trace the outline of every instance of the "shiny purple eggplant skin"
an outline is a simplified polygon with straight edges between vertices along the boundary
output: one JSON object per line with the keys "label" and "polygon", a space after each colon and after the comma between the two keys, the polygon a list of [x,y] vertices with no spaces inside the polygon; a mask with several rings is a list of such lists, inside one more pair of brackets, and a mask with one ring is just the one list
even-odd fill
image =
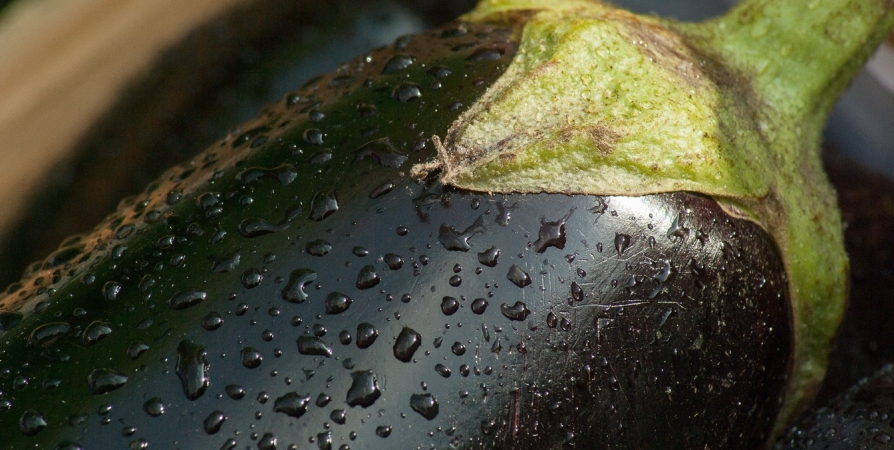
{"label": "shiny purple eggplant skin", "polygon": [[778,248],[758,224],[728,216],[713,199],[685,192],[627,198],[542,193],[491,195],[442,187],[436,179],[414,180],[406,176],[411,165],[433,157],[430,136],[439,135],[497,78],[515,51],[512,30],[467,24],[455,24],[418,36],[404,38],[312,81],[191,162],[171,170],[140,197],[128,201],[90,235],[70,240],[0,303],[0,429],[9,431],[0,448],[95,448],[99,447],[380,449],[385,448],[759,448],[768,439],[782,400],[793,344],[788,288]]}

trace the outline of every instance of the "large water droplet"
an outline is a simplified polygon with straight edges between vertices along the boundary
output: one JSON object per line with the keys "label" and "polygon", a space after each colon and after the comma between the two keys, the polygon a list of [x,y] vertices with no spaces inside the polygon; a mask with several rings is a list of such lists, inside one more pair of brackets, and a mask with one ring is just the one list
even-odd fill
{"label": "large water droplet", "polygon": [[70,330],[70,325],[65,322],[52,322],[37,327],[30,333],[28,341],[28,346],[48,346]]}
{"label": "large water droplet", "polygon": [[403,258],[397,254],[391,253],[387,253],[383,258],[385,262],[389,267],[389,268],[393,270],[397,270],[401,268],[403,264]]}
{"label": "large water droplet", "polygon": [[305,249],[308,254],[315,256],[323,256],[327,254],[331,251],[332,247],[330,243],[325,240],[319,239],[310,242],[306,245]]}
{"label": "large water droplet", "polygon": [[288,228],[290,224],[287,221],[278,225],[274,225],[263,219],[257,218],[248,218],[241,221],[238,226],[238,230],[241,235],[247,238],[253,238],[282,231]]}
{"label": "large water droplet", "polygon": [[48,424],[43,414],[33,409],[27,409],[22,415],[19,420],[20,430],[23,434],[30,437],[37,434],[47,427]]}
{"label": "large water droplet", "polygon": [[312,201],[310,218],[316,221],[320,221],[334,213],[338,210],[339,206],[336,191],[332,191],[325,194],[316,194]]}
{"label": "large water droplet", "polygon": [[451,315],[457,312],[459,308],[459,303],[457,299],[449,296],[445,296],[442,300],[441,305],[441,310],[444,315]]}
{"label": "large water droplet", "polygon": [[223,412],[219,410],[215,410],[208,415],[203,422],[203,427],[205,432],[210,435],[215,434],[220,430],[223,424],[227,420],[227,416]]}
{"label": "large water droplet", "polygon": [[213,264],[212,268],[212,272],[217,273],[225,273],[236,269],[240,262],[241,258],[241,252],[238,250],[222,258],[216,258],[212,257],[210,258]]}
{"label": "large water droplet", "polygon": [[483,215],[478,217],[472,225],[460,232],[445,223],[440,226],[438,239],[445,249],[452,251],[468,251],[471,247],[469,240],[472,236],[485,230]]}
{"label": "large water droplet", "polygon": [[415,100],[421,97],[422,95],[421,89],[419,84],[410,82],[405,82],[395,86],[392,92],[392,96],[401,103],[407,103]]}
{"label": "large water droplet", "polygon": [[126,352],[128,357],[133,360],[135,360],[146,351],[150,348],[148,345],[140,341],[136,340],[131,342]]}
{"label": "large water droplet", "polygon": [[184,340],[179,343],[177,350],[177,355],[176,372],[181,381],[183,392],[189,400],[195,400],[202,396],[209,384],[209,377],[208,372],[210,367],[207,361],[207,353],[205,347],[188,340]]}
{"label": "large water droplet", "polygon": [[202,327],[206,330],[211,331],[216,330],[220,328],[224,322],[223,318],[220,314],[215,311],[211,311],[203,318],[202,323]]}
{"label": "large water droplet", "polygon": [[584,297],[584,293],[580,285],[576,282],[571,282],[571,294],[574,301],[582,301]]}
{"label": "large water droplet", "polygon": [[355,161],[359,161],[365,158],[371,158],[384,167],[399,168],[408,158],[408,156],[400,152],[391,142],[389,138],[385,137],[370,141],[364,144],[355,151]]}
{"label": "large water droplet", "polygon": [[497,265],[500,254],[500,250],[494,246],[482,252],[478,253],[478,261],[483,265],[490,267],[494,267]]}
{"label": "large water droplet", "polygon": [[104,297],[108,300],[112,301],[117,299],[121,290],[121,286],[118,282],[110,281],[104,284],[102,291]]}
{"label": "large water droplet", "polygon": [[547,221],[542,218],[537,240],[533,243],[536,253],[542,253],[550,246],[560,249],[564,248],[566,241],[566,223],[575,210],[573,208],[567,215],[556,221]]}
{"label": "large water droplet", "polygon": [[168,300],[168,304],[171,309],[178,310],[182,310],[196,305],[207,298],[207,293],[203,291],[191,289],[181,291],[174,295]]}
{"label": "large water droplet", "polygon": [[144,402],[143,407],[145,413],[152,417],[158,417],[162,415],[165,411],[165,405],[163,401],[158,397],[152,397]]}
{"label": "large water droplet", "polygon": [[517,321],[521,321],[526,319],[530,312],[525,303],[518,301],[513,305],[511,306],[505,303],[501,305],[501,311],[503,315],[511,320]]}
{"label": "large water droplet", "polygon": [[399,54],[390,58],[386,63],[383,69],[382,74],[388,74],[400,71],[405,69],[411,65],[415,62],[416,58],[409,55]]}
{"label": "large water droplet", "polygon": [[370,369],[366,371],[356,371],[351,374],[352,380],[352,384],[346,396],[346,401],[349,406],[360,406],[365,408],[370,406],[382,395],[377,385],[377,381],[375,376]]}
{"label": "large water droplet", "polygon": [[404,327],[398,336],[393,348],[393,353],[396,358],[404,362],[410,362],[415,352],[420,346],[422,342],[421,335],[414,330],[408,327]]}
{"label": "large water droplet", "polygon": [[298,347],[299,353],[306,355],[310,355],[330,357],[332,356],[332,349],[322,341],[319,337],[307,335],[302,335],[296,340]]}
{"label": "large water droplet", "polygon": [[273,179],[278,181],[281,185],[285,186],[294,181],[297,177],[297,173],[291,164],[284,164],[271,169],[257,167],[246,169],[237,175],[237,180],[243,184],[251,184],[263,178]]}
{"label": "large water droplet", "polygon": [[510,268],[507,274],[507,279],[509,279],[512,283],[521,288],[523,288],[531,284],[532,281],[529,275],[525,272],[517,265],[513,264]]}
{"label": "large water droplet", "polygon": [[488,305],[487,299],[482,298],[476,298],[472,303],[471,308],[474,313],[479,315],[484,313]]}
{"label": "large water droplet", "polygon": [[615,248],[619,256],[623,255],[623,254],[630,245],[631,241],[631,237],[628,235],[620,233],[616,233],[615,240],[614,239]]}
{"label": "large water droplet", "polygon": [[371,324],[367,323],[362,323],[358,325],[357,332],[357,347],[363,349],[367,348],[373,344],[378,336],[378,332],[376,328]]}
{"label": "large water droplet", "polygon": [[305,287],[310,283],[316,280],[317,276],[317,273],[308,269],[298,269],[293,271],[290,275],[289,281],[282,291],[281,295],[284,300],[293,303],[301,303],[307,300],[308,296],[305,291]]}
{"label": "large water droplet", "polygon": [[123,386],[127,382],[128,377],[117,371],[105,368],[100,368],[98,369],[94,369],[88,376],[88,382],[91,392],[95,395],[104,394],[115,390]]}
{"label": "large water droplet", "polygon": [[371,288],[377,285],[381,281],[373,265],[368,265],[363,267],[358,275],[356,283],[356,287],[361,290]]}
{"label": "large water droplet", "polygon": [[339,292],[332,292],[327,297],[325,304],[325,308],[326,314],[330,314],[330,315],[342,313],[348,309],[352,302],[352,299],[346,295]]}
{"label": "large water droplet", "polygon": [[436,398],[431,394],[425,393],[427,394],[414,394],[411,396],[410,405],[413,410],[429,420],[433,420],[439,413],[439,405]]}
{"label": "large water droplet", "polygon": [[251,347],[246,347],[241,350],[240,354],[242,363],[244,367],[249,368],[256,368],[260,366],[263,360],[263,358],[259,351]]}
{"label": "large water droplet", "polygon": [[306,413],[311,400],[311,395],[301,395],[294,391],[285,394],[279,397],[275,400],[273,410],[276,412],[285,414],[294,418],[299,418]]}
{"label": "large water droplet", "polygon": [[88,346],[93,345],[111,334],[112,330],[109,324],[101,321],[94,321],[86,327],[82,335],[82,342]]}

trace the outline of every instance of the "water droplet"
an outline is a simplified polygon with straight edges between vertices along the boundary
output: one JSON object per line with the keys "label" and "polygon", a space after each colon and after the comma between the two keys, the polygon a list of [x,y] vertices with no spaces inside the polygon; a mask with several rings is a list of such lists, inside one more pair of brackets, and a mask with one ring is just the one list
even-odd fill
{"label": "water droplet", "polygon": [[436,398],[431,394],[414,394],[411,396],[410,405],[413,410],[429,420],[433,420],[439,413],[439,406]]}
{"label": "water droplet", "polygon": [[135,341],[131,342],[126,352],[128,357],[133,360],[135,360],[146,351],[150,348],[148,345],[140,341]]}
{"label": "water droplet", "polygon": [[375,199],[392,191],[395,185],[394,183],[389,181],[382,184],[378,186],[369,193],[368,198]]}
{"label": "water droplet", "polygon": [[322,145],[324,138],[324,133],[320,130],[316,128],[307,128],[303,133],[303,140],[307,143],[313,145]]}
{"label": "water droplet", "polygon": [[389,138],[385,137],[370,141],[364,144],[355,151],[355,161],[359,161],[365,158],[372,159],[384,167],[399,168],[408,158],[408,156],[400,152],[391,142]]}
{"label": "water droplet", "polygon": [[168,304],[171,309],[178,310],[182,310],[196,305],[207,298],[207,292],[190,289],[188,290],[181,291],[174,295],[168,300]]}
{"label": "water droplet", "polygon": [[525,303],[518,301],[514,305],[510,306],[505,303],[501,305],[501,311],[503,315],[511,320],[517,321],[521,321],[526,319],[530,312]]}
{"label": "water droplet", "polygon": [[282,413],[294,418],[299,418],[306,413],[311,400],[311,396],[298,394],[299,393],[293,391],[285,394],[277,398],[274,403],[274,412]]}
{"label": "water droplet", "polygon": [[450,75],[452,72],[448,67],[442,66],[434,66],[427,71],[428,74],[436,78],[444,78]]}
{"label": "water droplet", "polygon": [[631,241],[631,237],[628,235],[620,233],[616,233],[615,240],[614,239],[615,248],[619,256],[623,255],[623,254],[630,245]]}
{"label": "water droplet", "polygon": [[386,438],[390,436],[390,435],[393,430],[394,429],[390,426],[382,425],[384,426],[378,426],[375,431],[378,436],[382,438]]}
{"label": "water droplet", "polygon": [[356,287],[361,290],[371,288],[377,285],[381,280],[377,273],[376,273],[374,265],[367,265],[362,268],[357,278]]}
{"label": "water droplet", "polygon": [[386,263],[389,267],[389,268],[393,270],[397,270],[401,268],[403,264],[403,258],[397,254],[391,253],[387,253],[383,258]]}
{"label": "water droplet", "polygon": [[376,328],[372,325],[368,323],[362,323],[358,325],[357,332],[357,344],[358,348],[364,349],[369,347],[374,343],[378,336],[378,332]]}
{"label": "water droplet", "polygon": [[246,347],[241,350],[240,354],[242,365],[247,368],[256,368],[260,366],[262,362],[263,358],[259,351],[251,347]]}
{"label": "water droplet", "polygon": [[558,324],[558,317],[552,312],[550,312],[547,316],[547,324],[549,328],[555,328]]}
{"label": "water droplet", "polygon": [[682,214],[679,214],[674,220],[668,230],[666,236],[669,238],[684,238],[688,233],[689,229],[684,226],[682,222]]}
{"label": "water droplet", "polygon": [[92,394],[97,395],[104,394],[115,390],[123,386],[127,382],[128,377],[121,373],[111,369],[101,368],[99,369],[94,369],[88,376],[88,382]]}
{"label": "water droplet", "polygon": [[416,100],[422,96],[420,85],[416,83],[407,82],[396,85],[392,92],[392,97],[402,103],[407,103]]}
{"label": "water droplet", "polygon": [[500,254],[500,250],[494,246],[482,252],[478,253],[478,261],[483,265],[490,267],[494,267],[497,265]]}
{"label": "water droplet", "polygon": [[225,273],[236,269],[240,262],[241,258],[241,252],[238,250],[222,258],[217,258],[211,257],[212,264],[212,272],[217,273]]}
{"label": "water droplet", "polygon": [[484,313],[488,305],[487,299],[482,298],[476,298],[472,303],[471,308],[474,313],[479,315]]}
{"label": "water droplet", "polygon": [[458,301],[455,297],[446,296],[442,298],[441,306],[441,310],[443,314],[448,316],[453,314],[457,312],[460,306]]}
{"label": "water droplet", "polygon": [[393,348],[393,353],[396,358],[404,362],[410,362],[415,352],[420,346],[422,342],[421,335],[414,330],[408,327],[404,327],[398,336]]}
{"label": "water droplet", "polygon": [[19,420],[20,430],[23,434],[30,437],[36,435],[48,426],[48,424],[43,414],[33,409],[27,409],[22,415]]}
{"label": "water droplet", "polygon": [[112,331],[112,330],[109,324],[101,321],[94,321],[87,326],[84,331],[82,337],[83,343],[88,346],[95,344],[109,335]]}
{"label": "water droplet", "polygon": [[315,256],[323,256],[327,254],[331,251],[332,247],[330,243],[325,240],[319,239],[310,242],[306,245],[305,249],[308,254]]}
{"label": "water droplet", "polygon": [[577,282],[572,282],[571,285],[571,294],[574,301],[578,301],[578,302],[583,300],[584,296],[583,290]]}
{"label": "water droplet", "polygon": [[145,413],[152,417],[158,417],[162,415],[165,411],[165,406],[162,400],[158,397],[154,397],[145,401],[143,405],[143,409]]}
{"label": "water droplet", "polygon": [[342,313],[348,309],[352,302],[352,299],[346,295],[338,292],[332,292],[327,297],[325,304],[325,308],[326,314],[330,314],[330,315]]}
{"label": "water droplet", "polygon": [[202,327],[206,330],[211,331],[216,330],[220,328],[224,322],[223,318],[220,314],[215,311],[211,311],[203,318],[202,323]]}
{"label": "water droplet", "polygon": [[491,61],[501,59],[505,52],[505,49],[501,47],[495,46],[489,46],[485,47],[482,47],[475,49],[467,59],[471,61]]}
{"label": "water droplet", "polygon": [[451,350],[455,355],[460,356],[466,353],[466,348],[463,344],[459,342],[455,342],[451,347]]}
{"label": "water droplet", "polygon": [[541,225],[538,234],[538,238],[534,243],[534,248],[537,253],[542,253],[550,246],[560,249],[564,248],[566,241],[566,225],[567,221],[574,212],[573,208],[567,215],[556,221],[547,221],[541,217]]}
{"label": "water droplet", "polygon": [[356,371],[351,374],[352,380],[352,384],[346,396],[346,401],[349,406],[360,406],[364,408],[371,406],[381,395],[378,387],[376,378],[370,369],[366,371]]}
{"label": "water droplet", "polygon": [[117,299],[121,290],[121,286],[118,282],[110,281],[105,283],[102,290],[104,298],[108,300],[113,301]]}
{"label": "water droplet", "polygon": [[271,433],[265,433],[259,440],[257,445],[259,450],[276,450],[276,446],[278,441],[276,437]]}
{"label": "water droplet", "polygon": [[531,284],[532,281],[529,275],[525,272],[517,265],[513,264],[510,268],[507,274],[507,279],[509,279],[512,283],[521,288],[523,288]]}
{"label": "water droplet", "polygon": [[70,441],[61,441],[53,450],[84,450],[82,446],[76,442]]}
{"label": "water droplet", "polygon": [[215,410],[208,415],[203,422],[203,427],[206,434],[211,435],[216,434],[221,428],[223,424],[227,419],[227,417],[223,412],[219,410]]}
{"label": "water droplet", "polygon": [[652,277],[661,283],[664,283],[670,279],[676,271],[675,270],[672,265],[669,261],[665,261],[663,267],[660,272]]}
{"label": "water droplet", "polygon": [[460,286],[462,282],[462,278],[458,275],[454,275],[448,280],[448,284],[450,284],[450,286],[456,287]]}
{"label": "water droplet", "polygon": [[288,228],[290,224],[287,222],[277,225],[272,224],[265,220],[258,218],[248,218],[241,221],[238,226],[239,233],[244,237],[249,238],[253,238],[282,231]]}
{"label": "water droplet", "polygon": [[236,178],[241,183],[245,185],[252,184],[263,178],[277,180],[281,185],[286,186],[293,182],[297,177],[297,173],[294,167],[290,164],[284,164],[274,168],[270,169],[258,167],[249,168],[238,174]]}
{"label": "water droplet", "polygon": [[332,421],[340,425],[346,423],[346,415],[344,409],[336,409],[331,412],[329,416]]}
{"label": "water droplet", "polygon": [[282,291],[281,295],[284,300],[291,303],[302,303],[307,300],[308,296],[305,291],[305,287],[317,279],[317,273],[308,269],[298,269],[293,271],[290,275],[289,281]]}
{"label": "water droplet", "polygon": [[250,268],[243,272],[241,276],[241,280],[242,284],[246,289],[250,289],[254,288],[258,286],[262,283],[264,277],[262,273],[258,269],[254,268]]}
{"label": "water droplet", "polygon": [[405,69],[414,63],[416,59],[415,57],[408,55],[399,54],[390,58],[386,63],[383,69],[382,74],[388,74],[400,71]]}
{"label": "water droplet", "polygon": [[309,355],[331,357],[332,355],[332,349],[322,341],[319,337],[307,335],[302,335],[297,340],[298,349],[300,354]]}
{"label": "water droplet", "polygon": [[229,385],[225,386],[225,391],[228,397],[234,400],[239,400],[245,397],[245,390],[241,386],[234,384]]}
{"label": "water droplet", "polygon": [[184,393],[189,400],[195,400],[202,396],[207,388],[210,382],[208,373],[210,368],[207,359],[207,353],[205,347],[188,340],[183,340],[178,344],[177,353],[176,372],[181,382]]}
{"label": "water droplet", "polygon": [[315,195],[312,201],[310,218],[316,221],[320,221],[336,212],[339,208],[337,196],[337,192],[334,190],[325,194],[319,194]]}
{"label": "water droplet", "polygon": [[21,322],[23,315],[19,313],[13,312],[4,311],[0,311],[0,331],[9,331]]}
{"label": "water droplet", "polygon": [[65,322],[52,322],[37,327],[30,333],[28,341],[28,346],[48,346],[70,330],[70,325]]}
{"label": "water droplet", "polygon": [[440,226],[438,239],[445,249],[452,251],[467,251],[472,247],[468,240],[475,234],[485,231],[483,215],[478,217],[472,225],[460,232],[445,223]]}

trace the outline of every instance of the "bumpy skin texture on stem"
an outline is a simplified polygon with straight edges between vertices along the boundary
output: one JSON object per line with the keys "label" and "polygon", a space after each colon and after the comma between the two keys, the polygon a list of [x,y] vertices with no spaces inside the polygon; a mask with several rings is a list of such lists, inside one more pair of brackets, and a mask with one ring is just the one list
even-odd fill
{"label": "bumpy skin texture on stem", "polygon": [[762,224],[780,245],[790,282],[796,333],[795,361],[781,423],[803,407],[815,393],[824,374],[831,339],[845,307],[848,268],[835,196],[819,164],[820,129],[832,103],[894,22],[891,3],[877,0],[857,0],[772,2],[764,0],[745,1],[723,18],[699,24],[684,24],[631,14],[599,3],[579,1],[485,0],[466,19],[500,23],[526,21],[518,56],[501,79],[456,122],[439,146],[439,160],[416,168],[418,176],[440,169],[442,183],[485,192],[551,192],[631,195],[688,190],[711,195],[734,212]]}

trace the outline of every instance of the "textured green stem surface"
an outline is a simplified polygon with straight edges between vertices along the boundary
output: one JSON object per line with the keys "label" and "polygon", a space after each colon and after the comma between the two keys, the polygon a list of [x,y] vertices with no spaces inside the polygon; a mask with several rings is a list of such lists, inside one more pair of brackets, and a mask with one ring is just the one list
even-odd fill
{"label": "textured green stem surface", "polygon": [[414,168],[419,177],[438,169],[443,183],[463,188],[491,192],[557,192],[602,195],[641,195],[660,192],[693,191],[712,196],[729,209],[762,224],[780,245],[790,282],[796,345],[790,381],[779,427],[810,402],[823,377],[831,342],[846,302],[848,265],[834,192],[822,170],[819,155],[820,133],[832,104],[894,23],[894,7],[884,0],[746,0],[723,17],[694,25],[634,14],[600,3],[572,0],[484,0],[465,20],[502,23],[526,21],[519,51],[509,69],[472,108],[459,119],[439,143],[439,160]]}

